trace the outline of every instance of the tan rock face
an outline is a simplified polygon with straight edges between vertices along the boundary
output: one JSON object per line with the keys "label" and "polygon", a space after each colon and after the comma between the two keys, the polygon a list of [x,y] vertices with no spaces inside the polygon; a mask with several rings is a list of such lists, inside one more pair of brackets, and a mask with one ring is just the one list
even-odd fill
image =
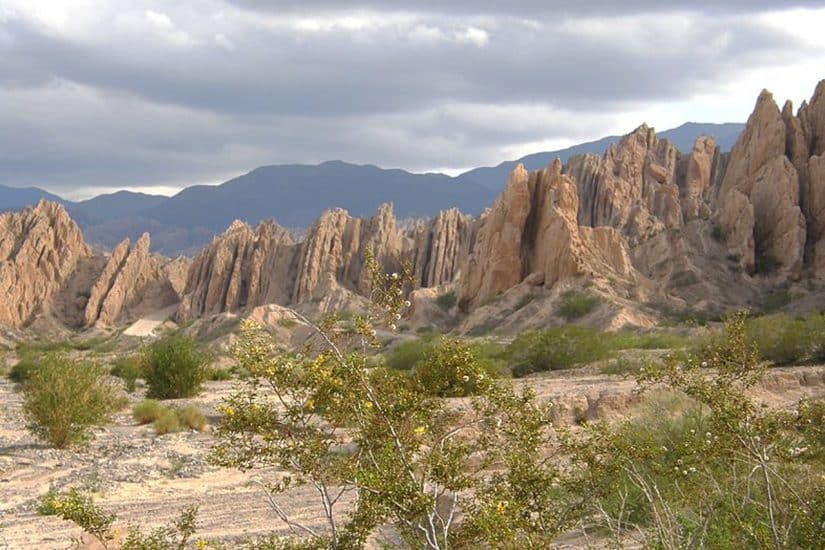
{"label": "tan rock face", "polygon": [[264,222],[254,231],[246,224],[236,221],[196,257],[189,268],[181,302],[177,314],[179,319],[188,320],[211,314],[240,309],[265,303],[284,303],[288,300],[290,289],[289,271],[294,253],[292,240],[288,232],[273,222]]}
{"label": "tan rock face", "polygon": [[77,225],[71,220],[63,207],[54,203],[42,201],[36,206],[19,212],[0,215],[0,294],[3,298],[0,302],[0,323],[18,327],[29,321],[36,312],[48,310],[52,298],[70,276],[80,260],[91,254]]}
{"label": "tan rock face", "polygon": [[418,227],[415,232],[413,271],[416,285],[425,288],[444,285],[454,281],[459,276],[461,268],[468,258],[474,230],[474,225],[471,218],[462,214],[456,208],[440,212],[434,219]]}
{"label": "tan rock face", "polygon": [[550,287],[560,280],[596,273],[618,273],[628,276],[632,269],[621,235],[610,227],[588,228],[578,226],[579,201],[576,183],[570,176],[561,174],[561,164],[557,161],[546,169],[528,174],[521,164],[513,171],[504,190],[485,219],[476,239],[461,286],[459,304],[462,309],[467,310],[484,303],[524,280]]}
{"label": "tan rock face", "polygon": [[710,214],[709,202],[714,168],[718,161],[719,152],[712,137],[701,137],[696,140],[692,153],[685,158],[685,176],[681,191],[681,199],[682,214],[685,221],[701,218],[707,218]]}

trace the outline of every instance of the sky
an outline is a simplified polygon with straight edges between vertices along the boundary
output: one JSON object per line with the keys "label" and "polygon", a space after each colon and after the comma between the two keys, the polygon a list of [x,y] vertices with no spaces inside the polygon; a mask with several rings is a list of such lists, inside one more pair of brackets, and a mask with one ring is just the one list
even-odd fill
{"label": "sky", "polygon": [[790,98],[796,107],[825,75],[825,2],[784,0],[681,1],[639,0],[506,0],[270,0],[0,0],[0,185],[38,186],[75,200],[123,188],[167,195],[191,184],[218,183],[264,164],[315,163],[333,159],[416,171],[458,172],[610,135],[626,133],[644,122],[662,130],[687,122],[743,122],[763,87],[772,91],[779,104]]}

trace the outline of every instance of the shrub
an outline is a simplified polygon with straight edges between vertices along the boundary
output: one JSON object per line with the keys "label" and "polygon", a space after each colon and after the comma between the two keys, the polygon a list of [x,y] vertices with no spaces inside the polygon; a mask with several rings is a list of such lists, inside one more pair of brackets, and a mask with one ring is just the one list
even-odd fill
{"label": "shrub", "polygon": [[75,489],[72,489],[62,496],[52,489],[42,498],[37,510],[40,515],[56,515],[75,523],[88,533],[96,537],[106,548],[106,542],[113,538],[110,529],[115,519],[116,515],[107,513],[101,508],[94,504],[92,498],[79,492]]}
{"label": "shrub", "polygon": [[40,364],[39,359],[32,355],[24,355],[19,358],[17,363],[10,368],[8,374],[8,378],[15,383],[21,384],[29,380]]}
{"label": "shrub", "polygon": [[782,314],[775,314],[766,316],[749,319],[746,324],[746,331],[748,342],[757,349],[760,358],[780,365],[807,360],[813,354],[816,317],[812,316],[805,318],[795,318]]}
{"label": "shrub", "polygon": [[134,355],[132,356],[122,357],[117,359],[111,369],[110,374],[124,380],[125,386],[129,393],[134,393],[136,389],[136,380],[144,375],[140,356]]}
{"label": "shrub", "polygon": [[449,311],[451,309],[456,305],[457,301],[457,297],[455,291],[448,291],[437,296],[436,303],[439,307],[445,311]]}
{"label": "shrub", "polygon": [[207,355],[198,350],[197,342],[192,338],[177,331],[158,340],[146,349],[143,356],[146,380],[148,387],[148,396],[161,399],[190,397],[196,395],[200,390],[206,375]]}
{"label": "shrub", "polygon": [[772,313],[782,308],[787,305],[792,301],[793,297],[788,289],[782,288],[771,291],[765,298],[762,306],[762,310],[767,313]]}
{"label": "shrub", "polygon": [[163,408],[160,413],[157,419],[154,419],[153,426],[157,434],[162,435],[169,433],[182,431],[183,427],[180,419],[175,410],[168,408]]}
{"label": "shrub", "polygon": [[103,371],[94,364],[70,359],[60,354],[47,354],[25,385],[23,411],[33,433],[55,447],[61,448],[73,443],[82,442],[90,437],[90,427],[104,424],[118,405],[118,391],[107,379]]}
{"label": "shrub", "polygon": [[424,337],[416,339],[404,341],[395,346],[394,348],[385,354],[384,361],[385,366],[392,369],[399,370],[410,370],[430,352],[434,346],[435,340],[431,337]]}
{"label": "shrub", "polygon": [[568,368],[578,364],[590,362],[605,358],[609,355],[608,341],[600,331],[582,327],[567,326],[545,330],[525,332],[515,338],[505,351],[513,364],[513,376],[520,377],[532,373]]}
{"label": "shrub", "polygon": [[758,252],[755,257],[755,267],[754,269],[756,274],[767,275],[774,273],[781,265],[781,264],[777,258],[769,253],[762,251],[764,252]]}
{"label": "shrub", "polygon": [[153,399],[145,399],[134,406],[132,411],[133,417],[138,423],[142,425],[152,423],[162,416],[163,412],[167,409],[160,403]]}
{"label": "shrub", "polygon": [[599,298],[586,293],[571,290],[563,293],[557,307],[557,311],[559,315],[569,321],[580,318],[594,310],[599,304]]}
{"label": "shrub", "polygon": [[515,309],[517,311],[525,307],[534,301],[538,296],[537,294],[531,292],[523,296],[516,304]]}
{"label": "shrub", "polygon": [[619,350],[630,349],[643,349],[654,350],[671,349],[685,347],[688,342],[687,338],[678,334],[672,332],[662,331],[636,332],[627,330],[623,330],[613,333],[606,333],[605,337],[609,342],[609,346],[613,349]]}
{"label": "shrub", "polygon": [[181,424],[191,429],[194,429],[198,431],[202,431],[206,428],[207,422],[206,417],[200,409],[194,405],[190,405],[176,411],[179,420]]}
{"label": "shrub", "polygon": [[464,397],[477,393],[480,381],[491,378],[492,374],[486,371],[473,348],[460,340],[445,338],[432,347],[425,357],[416,364],[412,374],[414,380],[422,392],[431,395],[442,397]]}
{"label": "shrub", "polygon": [[600,370],[601,374],[614,375],[625,377],[638,375],[643,367],[642,363],[626,357],[618,357],[620,358],[613,359],[606,363]]}
{"label": "shrub", "polygon": [[277,321],[278,326],[288,329],[292,329],[298,325],[298,323],[295,319],[289,318],[282,318]]}
{"label": "shrub", "polygon": [[215,367],[206,367],[206,379],[212,381],[224,381],[232,379],[232,373],[230,369]]}
{"label": "shrub", "polygon": [[[178,518],[170,525],[156,528],[146,535],[136,526],[130,526],[126,537],[121,546],[121,550],[182,550],[189,547],[189,541],[196,531],[196,519],[198,511],[198,506],[191,506],[182,510]],[[196,544],[195,548],[206,548],[211,546]]]}

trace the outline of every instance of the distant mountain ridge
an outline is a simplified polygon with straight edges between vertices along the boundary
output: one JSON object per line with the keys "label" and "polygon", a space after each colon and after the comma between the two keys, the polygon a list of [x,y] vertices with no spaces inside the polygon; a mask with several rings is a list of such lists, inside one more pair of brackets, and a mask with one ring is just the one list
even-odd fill
{"label": "distant mountain ridge", "polygon": [[[508,175],[519,162],[529,170],[541,169],[558,157],[564,164],[573,156],[588,153],[602,155],[609,145],[619,141],[620,136],[609,136],[599,140],[580,144],[563,150],[537,153],[491,167],[480,167],[453,177],[438,173],[417,174],[398,169],[385,169],[370,165],[358,165],[340,161],[330,161],[317,165],[277,165],[260,167],[217,186],[197,185],[189,187],[170,197],[123,191],[98,196],[84,201],[71,202],[36,187],[23,189],[0,185],[0,211],[18,210],[43,198],[63,204],[82,229],[88,242],[111,249],[125,237],[136,240],[145,232],[151,232],[154,251],[168,255],[189,254],[195,252],[236,218],[254,224],[263,219],[274,218],[284,227],[306,228],[325,210],[332,207],[342,207],[355,216],[370,216],[381,203],[393,202],[398,218],[428,217],[453,206],[468,214],[477,215],[490,205],[503,187]],[[685,153],[690,151],[696,138],[703,135],[714,137],[721,150],[728,151],[744,125],[735,123],[717,124],[687,123],[659,134]]]}

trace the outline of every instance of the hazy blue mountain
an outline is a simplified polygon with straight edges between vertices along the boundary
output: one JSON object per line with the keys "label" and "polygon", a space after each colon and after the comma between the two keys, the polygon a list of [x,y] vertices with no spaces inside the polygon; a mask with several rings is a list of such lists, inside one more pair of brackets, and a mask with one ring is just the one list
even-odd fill
{"label": "hazy blue mountain", "polygon": [[[456,178],[463,182],[471,182],[487,188],[500,190],[506,181],[507,176],[518,163],[522,163],[529,170],[537,170],[545,167],[556,158],[560,158],[562,163],[566,163],[570,157],[588,153],[602,155],[610,144],[618,142],[622,136],[609,136],[598,140],[575,145],[561,150],[531,154],[516,160],[503,162],[495,167],[482,167],[465,172]],[[729,123],[717,124],[688,122],[676,128],[657,133],[658,137],[668,139],[681,151],[686,153],[692,150],[695,139],[700,136],[713,136],[723,152],[730,151],[745,124]]]}
{"label": "hazy blue mountain", "polygon": [[109,194],[100,195],[90,199],[67,204],[67,209],[72,216],[81,226],[106,222],[135,216],[148,209],[159,205],[170,198],[169,197],[128,191],[124,190]]}
{"label": "hazy blue mountain", "polygon": [[217,186],[194,186],[186,189],[155,207],[142,211],[143,215],[164,223],[222,229],[236,218],[252,222],[271,217],[285,227],[307,227],[327,208],[340,206],[356,216],[370,216],[383,202],[394,202],[396,217],[430,216],[443,208],[458,207],[467,213],[478,214],[492,202],[496,192],[440,174],[415,174],[397,169],[384,169],[369,165],[357,165],[339,161],[332,161],[317,165],[283,165],[262,167]]}
{"label": "hazy blue mountain", "polygon": [[44,190],[35,187],[19,188],[0,185],[0,212],[19,210],[27,206],[34,205],[42,199],[62,203],[66,202],[61,198]]}

